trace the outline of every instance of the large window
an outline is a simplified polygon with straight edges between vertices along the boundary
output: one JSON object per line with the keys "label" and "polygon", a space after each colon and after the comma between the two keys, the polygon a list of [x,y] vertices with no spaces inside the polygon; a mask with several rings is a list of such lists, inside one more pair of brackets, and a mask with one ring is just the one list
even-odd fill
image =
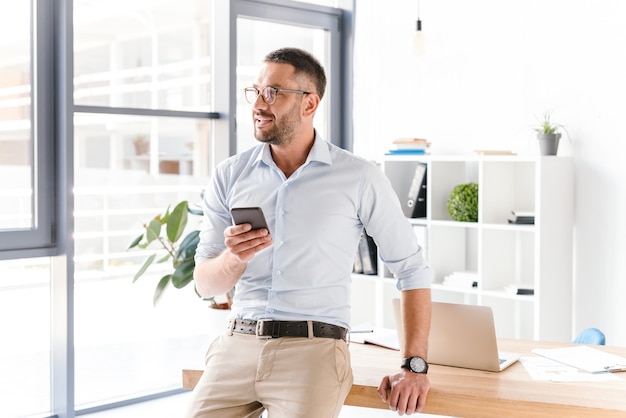
{"label": "large window", "polygon": [[[0,390],[13,394],[0,402],[0,416],[58,415],[68,417],[181,390],[181,368],[199,366],[211,336],[223,328],[223,319],[211,324],[208,305],[196,296],[191,285],[182,290],[168,289],[158,306],[152,304],[153,289],[170,264],[156,264],[134,284],[133,276],[154,248],[127,250],[131,241],[142,232],[144,223],[180,201],[198,202],[216,164],[231,154],[253,144],[251,128],[237,126],[238,113],[248,120],[249,106],[242,114],[242,88],[256,72],[264,53],[279,46],[299,46],[310,50],[328,67],[329,83],[325,104],[316,117],[316,127],[328,141],[338,142],[342,109],[337,100],[341,61],[339,36],[341,10],[286,0],[177,0],[88,0],[28,1],[0,0],[0,30],[5,33],[0,49],[0,184],[0,260],[0,290],[0,331],[8,343],[0,346]],[[55,233],[67,243],[57,257],[54,227],[59,218],[64,229]],[[198,217],[190,216],[189,228],[198,227]],[[67,21],[72,30],[52,26]],[[43,102],[48,113],[38,109]],[[31,234],[20,239],[16,233]]]}
{"label": "large window", "polygon": [[[142,225],[182,200],[197,203],[209,178],[213,119],[212,88],[212,12],[207,0],[147,1],[132,0],[110,1],[74,0],[74,178],[75,362],[75,401],[78,409],[179,388],[180,370],[201,353],[206,342],[206,329],[199,319],[208,305],[196,297],[190,287],[183,292],[171,289],[157,306],[152,305],[152,295],[157,282],[171,267],[171,263],[156,264],[135,284],[132,279],[144,260],[159,247],[127,251],[130,243],[142,230]],[[193,219],[189,227],[198,227]]]}

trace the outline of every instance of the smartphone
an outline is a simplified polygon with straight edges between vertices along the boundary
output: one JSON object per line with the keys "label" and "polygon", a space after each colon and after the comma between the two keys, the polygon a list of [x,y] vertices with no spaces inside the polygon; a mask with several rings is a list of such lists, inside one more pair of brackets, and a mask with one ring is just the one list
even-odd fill
{"label": "smartphone", "polygon": [[265,228],[269,231],[269,227],[268,226],[262,210],[260,207],[242,207],[238,208],[231,208],[231,216],[234,224],[237,225],[246,223],[250,223],[253,230]]}

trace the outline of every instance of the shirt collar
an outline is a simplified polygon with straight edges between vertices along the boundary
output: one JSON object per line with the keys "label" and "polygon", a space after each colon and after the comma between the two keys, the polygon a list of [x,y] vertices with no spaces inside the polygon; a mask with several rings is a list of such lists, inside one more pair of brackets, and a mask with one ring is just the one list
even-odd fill
{"label": "shirt collar", "polygon": [[[305,166],[312,161],[315,161],[330,165],[332,164],[332,160],[329,147],[326,141],[315,131],[314,143],[304,164]],[[256,161],[262,161],[269,166],[276,166],[272,158],[269,144],[263,144],[263,149],[257,156]]]}

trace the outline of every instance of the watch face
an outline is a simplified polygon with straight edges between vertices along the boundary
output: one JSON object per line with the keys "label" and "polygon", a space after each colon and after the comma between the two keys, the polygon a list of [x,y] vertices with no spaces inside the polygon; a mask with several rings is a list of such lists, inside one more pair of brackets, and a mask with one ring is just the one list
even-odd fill
{"label": "watch face", "polygon": [[424,371],[426,367],[426,363],[425,362],[421,357],[412,357],[410,361],[410,367],[413,372],[420,373]]}

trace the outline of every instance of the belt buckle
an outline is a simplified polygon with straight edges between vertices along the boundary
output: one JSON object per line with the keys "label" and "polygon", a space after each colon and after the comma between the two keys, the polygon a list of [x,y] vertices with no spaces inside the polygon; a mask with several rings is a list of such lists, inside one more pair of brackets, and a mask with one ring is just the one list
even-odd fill
{"label": "belt buckle", "polygon": [[274,337],[270,334],[271,335],[262,335],[265,323],[274,322],[270,320],[269,321],[263,320],[262,319],[257,321],[256,326],[255,333],[257,338],[260,339],[270,339]]}

